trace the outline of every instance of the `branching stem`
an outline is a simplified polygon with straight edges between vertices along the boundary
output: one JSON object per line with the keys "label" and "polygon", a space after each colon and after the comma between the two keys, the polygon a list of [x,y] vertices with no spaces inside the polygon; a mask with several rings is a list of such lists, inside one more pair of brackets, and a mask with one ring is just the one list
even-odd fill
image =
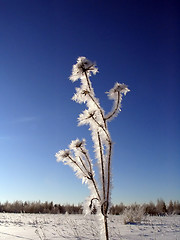
{"label": "branching stem", "polygon": [[88,174],[88,171],[81,157],[79,156],[80,161],[82,164],[84,168],[87,172]]}
{"label": "branching stem", "polygon": [[[101,115],[104,122],[105,127],[106,127],[106,123],[105,119],[104,114],[101,107],[99,105],[91,95],[89,91],[88,94],[91,99],[95,104],[99,110]],[[87,79],[88,86],[91,92],[91,90],[90,81],[87,75],[86,71],[85,70],[86,81]]]}
{"label": "branching stem", "polygon": [[86,174],[83,170],[73,158],[69,155],[70,156],[68,156],[71,161],[79,168],[86,178],[88,176]]}
{"label": "branching stem", "polygon": [[108,141],[111,141],[110,137],[107,130],[105,130],[107,129],[103,127],[94,117],[93,115],[92,118],[100,128],[102,128],[106,135],[108,139]]}
{"label": "branching stem", "polygon": [[92,172],[92,165],[86,151],[85,152],[81,146],[80,149],[82,153],[83,153],[86,158],[90,168],[90,172]]}
{"label": "branching stem", "polygon": [[106,118],[105,120],[104,114],[101,108],[97,103],[93,97],[92,97],[90,93],[88,93],[88,94],[91,99],[95,104],[99,110],[103,120],[105,127],[107,127],[106,124],[107,126],[106,122]]}
{"label": "branching stem", "polygon": [[89,158],[87,154],[82,148],[81,146],[80,148],[82,152],[85,156],[89,164],[90,170],[89,172],[88,170],[84,164],[81,158],[79,156],[81,163],[82,161],[83,166],[87,172],[89,176],[88,179],[92,181],[96,192],[100,202],[101,200],[101,199],[97,186],[96,182],[93,175],[92,166]]}

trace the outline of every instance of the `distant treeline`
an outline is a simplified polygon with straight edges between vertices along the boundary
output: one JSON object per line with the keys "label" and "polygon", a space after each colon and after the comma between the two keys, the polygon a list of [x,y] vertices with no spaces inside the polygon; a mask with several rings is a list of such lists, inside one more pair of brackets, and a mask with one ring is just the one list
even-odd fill
{"label": "distant treeline", "polygon": [[[76,206],[77,205],[71,204],[62,205],[60,204],[55,204],[52,202],[47,202],[47,201],[43,203],[41,201],[33,202],[26,201],[24,202],[20,201],[16,201],[12,203],[11,203],[7,201],[4,203],[0,203],[0,212],[13,213],[37,213],[66,214],[64,213],[73,214],[82,214],[83,210],[82,205],[80,204]],[[140,207],[141,207],[141,209],[145,215],[158,215],[175,214],[180,215],[180,202],[178,201],[170,201],[167,205],[162,199],[158,199],[156,205],[152,202],[145,204],[140,205],[135,203],[129,206],[126,206],[122,203],[115,205],[113,205],[110,209],[110,214],[117,215],[123,214],[124,210],[128,208],[134,209],[134,210]],[[96,209],[94,208],[92,213],[96,213]]]}
{"label": "distant treeline", "polygon": [[59,204],[55,204],[52,202],[44,202],[44,203],[40,201],[28,202],[30,201],[21,202],[23,201],[16,201],[12,203],[11,203],[7,201],[4,204],[0,203],[0,212],[15,213],[40,213],[63,214],[67,213],[72,214],[81,214],[82,212],[82,205],[75,206],[74,204],[70,205],[70,204],[63,205]]}

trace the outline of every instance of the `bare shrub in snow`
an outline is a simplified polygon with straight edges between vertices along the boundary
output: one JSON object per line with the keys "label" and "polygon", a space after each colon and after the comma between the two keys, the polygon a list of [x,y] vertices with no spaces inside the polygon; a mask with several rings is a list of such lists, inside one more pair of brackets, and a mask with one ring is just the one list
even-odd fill
{"label": "bare shrub in snow", "polygon": [[90,79],[91,74],[96,74],[98,70],[95,64],[84,57],[79,57],[76,64],[73,65],[72,74],[69,79],[74,82],[80,79],[81,83],[80,87],[76,88],[76,92],[72,99],[78,103],[85,103],[87,107],[78,117],[79,126],[84,125],[89,125],[89,129],[91,132],[92,138],[94,145],[95,158],[99,167],[99,176],[101,181],[99,185],[95,178],[95,173],[93,169],[93,163],[86,147],[86,139],[81,140],[77,139],[72,141],[68,149],[60,150],[56,155],[57,161],[60,161],[69,166],[75,171],[76,176],[83,180],[81,181],[88,185],[91,193],[90,197],[86,201],[84,205],[84,213],[91,212],[93,208],[96,208],[99,219],[102,223],[101,235],[102,239],[109,239],[107,218],[111,197],[111,170],[112,144],[111,137],[108,128],[108,124],[113,118],[117,116],[120,111],[122,98],[126,93],[130,91],[125,84],[116,83],[114,86],[107,94],[109,98],[114,101],[114,105],[111,111],[107,115],[101,106],[98,98],[96,98]]}
{"label": "bare shrub in snow", "polygon": [[174,214],[180,215],[180,202],[178,201],[174,201],[173,208],[174,208],[173,213]]}
{"label": "bare shrub in snow", "polygon": [[125,209],[123,214],[124,218],[124,223],[127,224],[140,223],[142,221],[144,214],[144,207],[140,205],[136,204],[134,204],[130,206]]}
{"label": "bare shrub in snow", "polygon": [[159,199],[158,198],[156,206],[156,210],[158,215],[165,215],[167,212],[166,205],[164,201],[165,200]]}

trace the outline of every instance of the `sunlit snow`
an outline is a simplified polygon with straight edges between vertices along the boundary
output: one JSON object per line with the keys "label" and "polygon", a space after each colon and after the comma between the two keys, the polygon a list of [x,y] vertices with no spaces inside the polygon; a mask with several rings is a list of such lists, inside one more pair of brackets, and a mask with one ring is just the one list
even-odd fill
{"label": "sunlit snow", "polygon": [[[99,232],[95,216],[93,215],[83,216],[85,215],[63,215],[59,214],[55,215],[49,214],[20,214],[0,213],[0,240],[43,240],[54,240],[52,239],[60,240],[64,239],[73,240],[81,239],[82,240],[99,240]],[[110,240],[171,240],[176,240],[180,239],[180,216],[176,215],[172,216],[154,217],[147,216],[140,224],[128,225],[123,224],[123,216],[121,215],[119,216],[109,216]]]}

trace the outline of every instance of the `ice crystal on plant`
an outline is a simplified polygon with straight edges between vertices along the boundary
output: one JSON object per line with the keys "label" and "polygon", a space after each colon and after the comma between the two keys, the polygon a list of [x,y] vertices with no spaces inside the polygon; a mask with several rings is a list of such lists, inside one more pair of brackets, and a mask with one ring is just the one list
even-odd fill
{"label": "ice crystal on plant", "polygon": [[64,162],[66,158],[68,158],[70,155],[70,150],[68,149],[64,150],[61,150],[57,153],[56,153],[55,157],[56,155],[57,161],[57,162],[61,162],[60,161]]}
{"label": "ice crystal on plant", "polygon": [[120,93],[126,95],[127,93],[127,92],[131,91],[127,88],[129,87],[123,83],[124,84],[116,83],[112,89],[111,88],[109,92],[106,93],[108,93],[108,97],[111,99],[116,99],[117,97],[117,93]]}
{"label": "ice crystal on plant", "polygon": [[77,139],[75,140],[73,140],[70,145],[70,147],[69,145],[70,149],[74,149],[79,148],[85,146],[85,139],[81,140]]}
{"label": "ice crystal on plant", "polygon": [[90,73],[96,74],[98,71],[99,70],[95,67],[95,63],[92,62],[85,57],[79,57],[77,60],[77,62],[74,66],[73,64],[72,75],[71,74],[70,79],[72,82],[76,81],[83,76],[84,73],[87,73],[88,76],[90,76]]}
{"label": "ice crystal on plant", "polygon": [[119,83],[115,83],[114,87],[107,92],[109,99],[114,100],[114,105],[112,109],[105,117],[106,120],[109,121],[110,121],[118,115],[119,111],[121,111],[121,105],[123,93],[125,96],[130,90],[129,91],[128,86],[123,83],[124,84]]}

